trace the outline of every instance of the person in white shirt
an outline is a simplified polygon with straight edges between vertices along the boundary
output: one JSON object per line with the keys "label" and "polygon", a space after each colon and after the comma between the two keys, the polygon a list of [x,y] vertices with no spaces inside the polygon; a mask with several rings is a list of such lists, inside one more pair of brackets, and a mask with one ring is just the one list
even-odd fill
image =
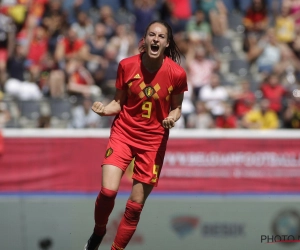
{"label": "person in white shirt", "polygon": [[206,107],[211,113],[214,117],[222,115],[224,112],[224,105],[222,104],[228,100],[229,96],[227,91],[226,88],[220,85],[220,80],[219,75],[214,73],[211,77],[210,82],[211,83],[202,87],[199,93],[199,100],[200,100],[206,103]]}

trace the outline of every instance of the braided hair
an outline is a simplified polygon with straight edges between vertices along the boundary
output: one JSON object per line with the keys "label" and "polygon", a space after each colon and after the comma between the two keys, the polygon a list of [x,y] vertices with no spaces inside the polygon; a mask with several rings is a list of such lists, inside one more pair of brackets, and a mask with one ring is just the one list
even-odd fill
{"label": "braided hair", "polygon": [[[147,27],[143,38],[145,38],[149,28],[152,24],[157,23],[161,24],[166,27],[167,31],[167,37],[169,44],[169,46],[165,48],[164,55],[170,58],[175,62],[179,64],[180,64],[181,60],[181,53],[179,49],[174,40],[173,34],[172,30],[170,26],[167,22],[160,20],[155,20],[157,21],[152,21]],[[140,53],[144,52],[145,50],[145,46],[144,39],[141,39],[139,46],[139,49]]]}

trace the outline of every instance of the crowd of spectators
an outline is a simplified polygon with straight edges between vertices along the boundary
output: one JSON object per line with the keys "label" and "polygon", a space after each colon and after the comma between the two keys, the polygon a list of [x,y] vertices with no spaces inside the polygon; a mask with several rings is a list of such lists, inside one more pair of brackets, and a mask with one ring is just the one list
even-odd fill
{"label": "crowd of spectators", "polygon": [[138,44],[148,23],[157,19],[166,20],[172,27],[177,44],[183,55],[181,64],[186,70],[188,79],[189,91],[185,93],[181,119],[176,123],[177,128],[197,128],[201,129],[220,128],[268,129],[291,128],[300,128],[300,90],[299,86],[300,58],[300,0],[122,0],[0,0],[0,127],[10,127],[21,128],[30,127],[49,128],[53,127],[76,128],[105,128],[110,126],[113,118],[99,117],[90,110],[93,101],[107,102],[113,97],[116,74],[119,61],[124,58],[138,53]]}

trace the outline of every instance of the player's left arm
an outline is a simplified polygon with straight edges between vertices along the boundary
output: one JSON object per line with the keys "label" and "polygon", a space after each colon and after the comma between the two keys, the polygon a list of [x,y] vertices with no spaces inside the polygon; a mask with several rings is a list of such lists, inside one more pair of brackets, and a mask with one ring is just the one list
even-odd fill
{"label": "player's left arm", "polygon": [[163,127],[169,129],[173,128],[175,126],[175,122],[178,121],[181,116],[181,111],[182,103],[184,95],[182,92],[181,94],[173,95],[171,99],[171,110],[169,113],[169,114],[162,122]]}

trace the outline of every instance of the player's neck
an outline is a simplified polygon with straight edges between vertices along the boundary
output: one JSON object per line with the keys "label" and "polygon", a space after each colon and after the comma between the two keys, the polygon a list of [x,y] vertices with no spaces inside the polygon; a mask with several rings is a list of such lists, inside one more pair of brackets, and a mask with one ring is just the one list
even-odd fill
{"label": "player's neck", "polygon": [[151,73],[156,72],[162,65],[164,61],[164,57],[154,58],[156,59],[150,58],[145,52],[142,56],[142,63],[145,68]]}

